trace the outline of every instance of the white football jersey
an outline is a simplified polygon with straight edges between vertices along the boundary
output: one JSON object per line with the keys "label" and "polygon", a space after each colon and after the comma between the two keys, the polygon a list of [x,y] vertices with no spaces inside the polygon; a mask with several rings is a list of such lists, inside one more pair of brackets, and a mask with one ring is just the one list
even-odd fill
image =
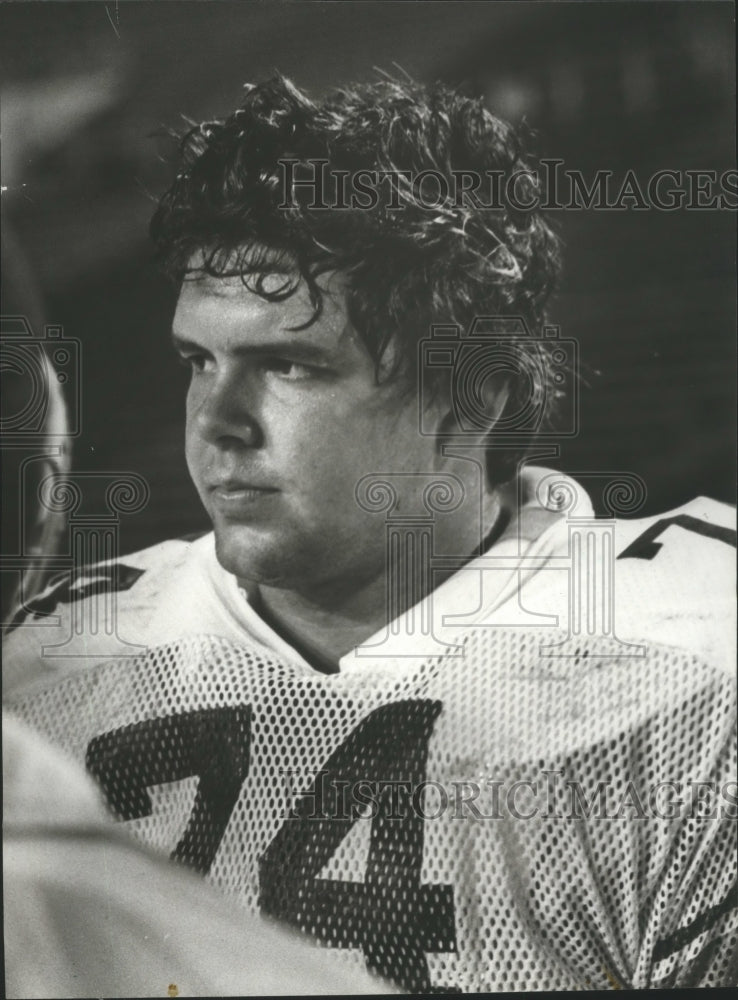
{"label": "white football jersey", "polygon": [[413,992],[587,989],[730,985],[736,976],[735,687],[733,679],[734,545],[733,511],[703,498],[660,517],[626,521],[597,520],[586,497],[570,479],[567,512],[545,498],[546,470],[527,470],[518,514],[488,552],[458,569],[427,598],[343,658],[338,674],[320,674],[259,618],[235,579],[218,566],[211,534],[191,543],[172,541],[55,585],[33,605],[6,643],[5,690],[12,709],[86,764],[105,790],[113,810],[135,835],[193,867],[243,905],[280,919]]}

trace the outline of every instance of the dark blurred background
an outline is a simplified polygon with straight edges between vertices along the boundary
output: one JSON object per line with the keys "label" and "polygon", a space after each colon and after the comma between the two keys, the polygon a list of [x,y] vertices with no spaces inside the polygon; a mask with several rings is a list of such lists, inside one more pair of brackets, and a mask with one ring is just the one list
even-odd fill
{"label": "dark blurred background", "polygon": [[[82,342],[82,433],[73,446],[76,469],[139,472],[152,486],[149,506],[121,523],[124,552],[207,526],[183,463],[184,372],[175,366],[167,341],[175,292],[154,270],[146,233],[154,199],[169,183],[162,129],[182,126],[181,114],[197,119],[226,114],[238,104],[242,84],[281,71],[316,96],[336,83],[376,78],[375,69],[403,69],[419,80],[442,79],[483,95],[494,112],[534,129],[536,155],[557,158],[591,178],[602,167],[622,177],[630,167],[644,183],[656,169],[725,171],[735,165],[734,10],[732,3],[688,2],[579,3],[361,2],[113,2],[7,3],[0,4],[3,136],[3,224],[14,241],[3,262],[3,313],[33,299],[43,303],[43,316]],[[735,211],[566,211],[552,216],[566,242],[566,277],[551,314],[564,336],[578,339],[585,368],[579,436],[561,443],[560,467],[570,471],[632,471],[644,478],[648,492],[644,513],[657,513],[702,493],[733,502],[735,486]]]}

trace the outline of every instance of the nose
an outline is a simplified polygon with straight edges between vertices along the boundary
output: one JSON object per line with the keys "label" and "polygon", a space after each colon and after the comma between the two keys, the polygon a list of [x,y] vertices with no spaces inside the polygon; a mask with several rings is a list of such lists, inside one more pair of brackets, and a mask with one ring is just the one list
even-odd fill
{"label": "nose", "polygon": [[260,426],[255,414],[255,407],[246,379],[238,379],[223,373],[207,380],[207,384],[191,387],[188,400],[189,420],[198,436],[209,444],[217,444],[222,447],[242,447],[253,448],[260,447],[264,440]]}

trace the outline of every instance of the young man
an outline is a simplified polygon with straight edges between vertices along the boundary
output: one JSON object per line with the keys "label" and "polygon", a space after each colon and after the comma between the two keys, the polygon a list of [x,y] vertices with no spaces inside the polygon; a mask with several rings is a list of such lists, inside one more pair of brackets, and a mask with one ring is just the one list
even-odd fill
{"label": "young man", "polygon": [[[545,308],[559,268],[559,242],[535,206],[540,195],[513,131],[474,102],[447,91],[391,82],[336,92],[317,106],[282,78],[248,90],[243,106],[225,121],[198,125],[183,139],[181,170],[154,217],[153,234],[165,264],[182,284],[172,329],[176,351],[192,373],[187,403],[187,458],[214,532],[193,542],[172,541],[61,583],[30,603],[7,644],[6,693],[15,710],[88,764],[118,815],[139,836],[186,862],[242,903],[291,924],[413,992],[728,984],[736,957],[732,761],[735,702],[729,634],[734,533],[728,508],[702,498],[663,518],[598,521],[581,486],[532,462],[552,452],[534,444],[574,363],[573,349],[545,325]],[[624,500],[604,477],[614,510]]]}

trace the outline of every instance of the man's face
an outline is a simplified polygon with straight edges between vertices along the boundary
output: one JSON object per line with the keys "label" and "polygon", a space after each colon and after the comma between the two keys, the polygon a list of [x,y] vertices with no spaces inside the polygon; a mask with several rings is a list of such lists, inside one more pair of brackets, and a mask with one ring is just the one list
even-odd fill
{"label": "man's face", "polygon": [[[214,527],[218,560],[242,580],[299,590],[322,585],[338,591],[367,582],[385,571],[385,528],[383,516],[363,511],[355,497],[356,482],[369,473],[433,471],[438,461],[433,439],[419,435],[416,394],[393,382],[376,386],[374,362],[348,321],[340,276],[331,277],[321,317],[306,329],[294,331],[313,314],[304,284],[285,302],[268,302],[246,288],[239,278],[199,278],[183,282],[173,326],[176,348],[193,369],[187,400],[186,454],[190,472]],[[408,485],[400,497],[400,508],[412,513],[419,506],[416,477],[407,477]]]}

